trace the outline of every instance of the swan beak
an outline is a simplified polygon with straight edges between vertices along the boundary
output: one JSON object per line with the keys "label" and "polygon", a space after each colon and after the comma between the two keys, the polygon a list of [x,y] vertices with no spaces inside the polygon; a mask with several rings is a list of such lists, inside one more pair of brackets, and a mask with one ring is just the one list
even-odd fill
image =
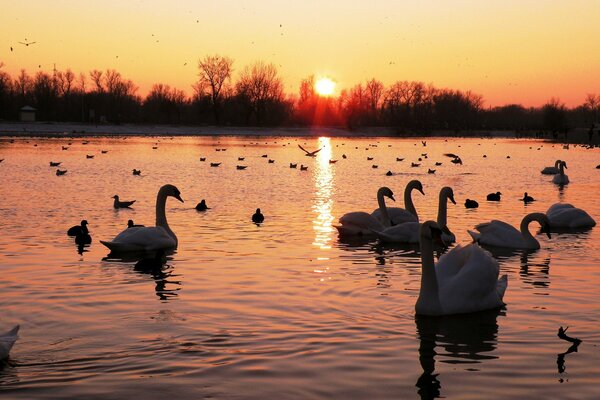
{"label": "swan beak", "polygon": [[547,231],[545,232],[548,238],[551,239],[551,235],[550,231]]}
{"label": "swan beak", "polygon": [[449,198],[452,203],[456,205],[456,202],[453,196],[450,196]]}
{"label": "swan beak", "polygon": [[393,195],[390,195],[389,198],[393,201],[395,201],[395,199]]}
{"label": "swan beak", "polygon": [[423,190],[424,189],[418,188],[417,189],[422,195],[426,195],[425,194]]}
{"label": "swan beak", "polygon": [[172,197],[174,197],[181,202],[184,203],[184,201],[179,194],[176,195]]}

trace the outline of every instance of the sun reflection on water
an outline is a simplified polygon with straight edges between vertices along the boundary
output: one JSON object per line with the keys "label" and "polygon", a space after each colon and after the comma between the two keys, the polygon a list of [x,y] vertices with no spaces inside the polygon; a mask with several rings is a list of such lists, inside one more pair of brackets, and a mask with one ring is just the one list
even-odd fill
{"label": "sun reflection on water", "polygon": [[323,149],[317,154],[315,166],[315,193],[313,209],[316,214],[313,224],[313,228],[315,231],[315,239],[313,244],[322,249],[327,249],[331,248],[332,234],[333,230],[332,223],[334,219],[332,214],[333,202],[332,196],[333,194],[333,183],[334,175],[330,161],[332,153],[330,138],[324,137],[319,137],[319,148]]}

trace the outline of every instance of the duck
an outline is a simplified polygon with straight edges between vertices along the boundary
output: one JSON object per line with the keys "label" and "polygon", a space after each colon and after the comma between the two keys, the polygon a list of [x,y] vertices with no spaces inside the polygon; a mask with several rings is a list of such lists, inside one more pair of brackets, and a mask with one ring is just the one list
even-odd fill
{"label": "duck", "polygon": [[244,161],[245,159],[245,157],[238,157],[238,161]]}
{"label": "duck", "polygon": [[390,218],[388,212],[385,202],[386,197],[395,202],[393,191],[389,188],[384,186],[379,188],[377,192],[377,199],[379,207],[380,219],[368,213],[360,211],[347,213],[341,216],[338,221],[340,225],[334,225],[340,236],[366,236],[368,237],[375,236],[374,230],[382,231],[386,228],[391,226]]}
{"label": "duck", "polygon": [[487,195],[487,201],[500,201],[502,193],[498,191],[499,192],[494,193],[491,193]]}
{"label": "duck", "polygon": [[247,167],[248,166],[236,165],[236,169],[239,170],[245,170]]}
{"label": "duck", "polygon": [[551,228],[566,229],[588,229],[594,227],[596,224],[595,220],[585,211],[582,209],[574,207],[572,204],[566,203],[554,203],[546,212]]}
{"label": "duck", "polygon": [[261,212],[260,208],[257,208],[255,213],[253,214],[251,218],[253,223],[258,224],[264,222],[264,216]]}
{"label": "duck", "polygon": [[21,326],[17,325],[10,330],[4,333],[0,334],[0,361],[8,358],[11,349],[18,338],[18,333]]}
{"label": "duck", "polygon": [[437,171],[433,169],[428,169],[428,174],[433,174]]}
{"label": "duck", "polygon": [[530,232],[528,226],[533,221],[537,221],[541,226],[541,232],[545,232],[551,239],[549,218],[545,214],[537,212],[526,215],[522,220],[520,227],[520,231],[507,223],[499,220],[494,220],[476,225],[475,228],[478,232],[467,230],[475,242],[484,245],[507,248],[536,250],[540,248],[540,244],[533,236]]}
{"label": "duck", "polygon": [[[412,180],[407,183],[404,192],[404,196],[403,196],[405,208],[397,207],[386,207],[390,222],[390,226],[397,225],[406,222],[418,222],[419,220],[418,215],[412,200],[412,190],[418,190],[423,196],[424,194],[422,183],[418,180]],[[380,223],[385,225],[385,219],[381,210],[381,206],[372,212],[370,215],[377,219]]]}
{"label": "duck", "polygon": [[525,192],[522,199],[519,200],[523,201],[526,204],[532,202],[536,200],[526,192]]}
{"label": "duck", "polygon": [[56,167],[60,166],[61,162],[54,162],[50,161],[49,163],[50,167]]}
{"label": "duck", "polygon": [[271,164],[275,162],[275,160],[273,159],[269,159],[268,162],[269,163]]}
{"label": "duck", "polygon": [[63,170],[57,169],[56,172],[56,176],[61,176],[66,174],[67,172],[67,170]]}
{"label": "duck", "polygon": [[561,162],[561,160],[557,159],[555,162],[554,166],[548,166],[541,170],[541,174],[550,175],[554,175],[559,173],[559,166]]}
{"label": "duck", "polygon": [[555,175],[554,174],[553,183],[561,185],[565,185],[569,183],[569,179],[567,175],[564,174],[564,169],[568,167],[567,166],[565,161],[561,161],[559,165],[559,173]]}
{"label": "duck", "polygon": [[177,237],[168,224],[165,211],[166,202],[168,197],[173,197],[183,203],[179,190],[174,185],[166,184],[161,187],[157,194],[156,207],[156,226],[150,227],[137,227],[127,228],[116,236],[110,241],[101,241],[102,244],[109,248],[112,252],[119,253],[155,251],[161,249],[172,249],[177,247],[178,243]]}
{"label": "duck", "polygon": [[80,246],[87,245],[91,244],[92,240],[92,239],[86,227],[86,230],[81,232],[77,233],[74,240],[76,244]]}
{"label": "duck", "polygon": [[406,158],[398,158],[397,156],[396,161],[399,162],[400,162],[404,160]]}
{"label": "duck", "polygon": [[72,226],[72,227],[68,229],[67,234],[69,236],[73,237],[83,232],[88,233],[88,227],[87,229],[88,221],[86,220],[82,220],[79,225]]}
{"label": "duck", "polygon": [[377,169],[378,167],[378,165],[374,164],[372,166],[373,169]]}
{"label": "duck", "polygon": [[420,163],[417,163],[411,162],[411,167],[419,167],[420,165]]}
{"label": "duck", "polygon": [[210,166],[213,167],[219,167],[217,166],[221,165],[220,161],[219,163],[210,163]]}
{"label": "duck", "polygon": [[133,169],[132,172],[133,175],[137,175],[137,176],[141,175],[141,170]]}
{"label": "duck", "polygon": [[388,170],[385,175],[387,176],[391,176],[394,174],[389,170]]}
{"label": "duck", "polygon": [[94,157],[94,155],[86,155],[86,158],[89,159],[93,159]]}
{"label": "duck", "polygon": [[127,223],[127,228],[142,227],[144,227],[144,225],[135,224],[133,220],[131,219],[129,219]]}
{"label": "duck", "polygon": [[419,295],[415,305],[415,311],[417,315],[437,316],[470,313],[486,310],[495,309],[505,306],[503,299],[509,280],[505,274],[499,279],[499,264],[489,253],[474,243],[463,246],[459,244],[447,253],[441,256],[437,264],[434,263],[433,242],[443,234],[437,223],[433,221],[427,221],[420,226],[419,235],[422,274]]}
{"label": "duck", "polygon": [[203,199],[196,205],[195,209],[198,211],[205,211],[209,209],[207,206],[205,199]]}
{"label": "duck", "polygon": [[308,170],[308,166],[301,165],[300,168],[301,171],[306,171]]}
{"label": "duck", "polygon": [[466,199],[465,204],[465,208],[471,209],[478,208],[479,206],[478,202],[474,200],[468,199]]}
{"label": "duck", "polygon": [[130,201],[120,201],[118,195],[114,195],[112,198],[114,199],[113,205],[115,209],[124,208],[128,208],[133,204],[137,201],[136,200]]}
{"label": "duck", "polygon": [[297,163],[290,163],[289,166],[291,168],[297,168]]}
{"label": "duck", "polygon": [[206,157],[201,157],[198,159],[202,162],[206,161]]}
{"label": "duck", "polygon": [[[382,231],[378,230],[373,230],[381,242],[390,243],[419,243],[419,236],[420,226],[419,222],[411,221],[392,226]],[[437,223],[442,232],[441,239],[447,244],[455,242],[455,235],[451,232],[447,226],[447,201],[449,200],[454,204],[456,204],[454,197],[452,188],[448,187],[443,187],[440,191],[439,195]]]}

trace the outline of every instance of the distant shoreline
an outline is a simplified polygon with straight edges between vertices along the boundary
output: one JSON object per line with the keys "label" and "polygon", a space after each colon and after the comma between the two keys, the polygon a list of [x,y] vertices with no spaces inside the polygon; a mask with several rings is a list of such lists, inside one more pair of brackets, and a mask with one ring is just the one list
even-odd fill
{"label": "distant shoreline", "polygon": [[[535,138],[533,133],[519,137],[515,131],[507,130],[475,130],[458,132],[438,130],[423,134],[408,131],[400,136],[394,128],[384,127],[369,127],[352,130],[336,127],[238,127],[192,126],[156,125],[128,124],[118,125],[38,122],[32,123],[10,122],[0,122],[0,137],[66,137],[119,136],[264,136],[279,136],[300,137],[319,136],[342,137],[474,137],[501,138]],[[570,131],[565,141],[565,136],[561,134],[556,141],[560,143],[578,143],[589,144],[588,130],[583,127]],[[600,144],[600,133],[594,133],[592,143],[596,145]],[[547,137],[542,139],[554,141]]]}

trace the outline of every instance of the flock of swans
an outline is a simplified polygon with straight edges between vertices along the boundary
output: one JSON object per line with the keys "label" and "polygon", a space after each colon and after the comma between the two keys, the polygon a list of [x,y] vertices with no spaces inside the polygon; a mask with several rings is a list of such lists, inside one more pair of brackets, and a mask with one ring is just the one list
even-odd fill
{"label": "flock of swans", "polygon": [[[524,216],[518,229],[503,221],[494,220],[476,225],[473,231],[468,230],[474,242],[464,245],[458,245],[440,257],[438,264],[434,262],[433,251],[435,243],[444,247],[456,241],[455,236],[448,227],[447,204],[449,200],[456,205],[452,188],[444,186],[439,193],[437,221],[428,221],[421,224],[412,200],[412,191],[417,190],[424,195],[422,183],[414,179],[406,185],[404,193],[405,209],[387,207],[385,198],[395,201],[393,191],[388,187],[381,187],[377,192],[378,208],[371,213],[363,212],[349,212],[339,218],[339,225],[334,225],[341,237],[355,237],[376,238],[382,243],[420,243],[422,270],[420,293],[415,308],[417,314],[435,316],[467,313],[492,309],[503,306],[503,298],[507,285],[507,275],[499,277],[499,264],[482,246],[516,249],[539,249],[540,245],[529,229],[530,222],[536,221],[541,227],[541,231],[551,237],[550,231],[564,229],[581,230],[593,227],[596,223],[588,213],[570,204],[558,203],[551,206],[546,213],[533,212]],[[500,201],[501,192],[489,194],[488,201]],[[559,161],[559,176],[563,176],[564,161]]]}

